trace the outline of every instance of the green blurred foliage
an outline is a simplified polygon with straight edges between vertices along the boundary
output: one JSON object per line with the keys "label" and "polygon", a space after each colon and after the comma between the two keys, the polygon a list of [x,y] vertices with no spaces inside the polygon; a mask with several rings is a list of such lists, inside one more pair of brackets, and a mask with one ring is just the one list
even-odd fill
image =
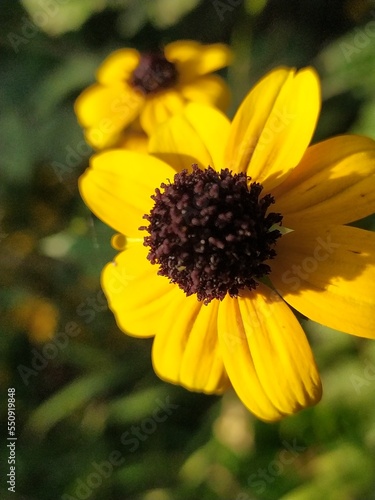
{"label": "green blurred foliage", "polygon": [[[64,0],[3,0],[0,15],[1,97],[0,130],[1,155],[0,194],[1,363],[0,367],[1,401],[5,403],[7,387],[16,388],[17,414],[17,461],[16,494],[8,493],[3,466],[0,497],[29,500],[81,498],[123,500],[319,500],[375,500],[375,343],[351,337],[303,320],[321,371],[325,392],[321,404],[274,425],[265,424],[254,419],[231,392],[220,398],[194,394],[159,381],[152,371],[150,357],[151,341],[128,338],[120,332],[99,288],[100,269],[115,255],[109,244],[112,231],[90,214],[78,195],[77,180],[86,167],[91,153],[73,114],[73,102],[82,89],[94,81],[95,69],[109,52],[124,45],[146,50],[180,38],[230,43],[236,55],[233,66],[225,72],[233,92],[232,115],[252,84],[267,70],[281,64],[316,67],[322,79],[323,110],[314,141],[348,131],[375,137],[375,7],[369,0],[324,1],[271,0],[267,1],[163,0]],[[359,222],[359,226],[374,230],[374,217]],[[6,464],[8,451],[2,439],[1,464]],[[1,404],[1,418],[6,421],[6,406]]]}

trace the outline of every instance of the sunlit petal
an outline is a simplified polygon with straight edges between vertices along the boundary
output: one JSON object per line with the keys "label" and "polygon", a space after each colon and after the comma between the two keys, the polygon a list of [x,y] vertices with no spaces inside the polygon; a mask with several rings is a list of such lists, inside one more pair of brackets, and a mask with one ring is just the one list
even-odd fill
{"label": "sunlit petal", "polygon": [[92,157],[90,166],[80,178],[79,183],[80,192],[83,199],[95,215],[118,232],[130,236],[145,235],[139,231],[139,226],[146,225],[142,216],[150,211],[154,203],[150,196],[154,194],[156,186],[158,187],[169,178],[173,178],[174,172],[172,168],[156,158],[132,151],[116,149],[103,152]]}
{"label": "sunlit petal", "polygon": [[181,290],[179,294],[175,295],[158,322],[158,329],[154,342],[152,355],[155,372],[163,379],[172,383],[179,384],[191,390],[208,393],[221,393],[230,385],[224,367],[217,335],[217,317],[218,305],[216,301],[206,306],[202,302],[198,302],[195,296],[186,297]]}
{"label": "sunlit petal", "polygon": [[310,348],[302,328],[289,308],[276,293],[261,283],[256,290],[243,292],[240,298],[234,299],[227,296],[220,305],[218,331],[225,366],[234,389],[242,401],[255,415],[266,421],[274,421],[318,402],[321,396],[321,385],[316,365]]}
{"label": "sunlit petal", "polygon": [[161,315],[176,293],[183,293],[178,289],[169,283],[167,279],[157,275],[157,267],[151,264],[147,259],[147,249],[143,245],[143,241],[141,240],[137,243],[128,244],[124,251],[119,254],[114,261],[106,265],[102,272],[102,286],[108,301],[109,306],[114,314],[119,328],[129,335],[144,337],[154,336]]}
{"label": "sunlit petal", "polygon": [[347,226],[334,226],[322,229],[318,232],[312,234],[308,229],[295,231],[284,235],[277,244],[277,257],[271,264],[272,270],[271,279],[276,289],[290,305],[307,317],[329,327],[362,337],[375,338],[375,233]]}
{"label": "sunlit petal", "polygon": [[300,163],[288,178],[272,192],[277,202],[272,209],[283,214],[283,223],[286,227],[295,228],[311,224],[339,224],[348,223],[362,218],[375,212],[375,141],[365,137],[347,135],[333,138],[317,144],[308,148]]}
{"label": "sunlit petal", "polygon": [[233,121],[226,153],[227,164],[234,172],[246,172],[253,180],[261,183],[267,191],[280,184],[300,161],[312,137],[316,124],[320,108],[320,93],[318,77],[312,68],[306,68],[297,72],[293,69],[279,68],[266,75],[250,92],[241,105]]}
{"label": "sunlit petal", "polygon": [[176,170],[191,169],[191,164],[196,163],[202,168],[206,168],[210,165],[217,170],[224,168],[224,152],[225,144],[229,134],[230,122],[220,111],[207,106],[194,103],[189,103],[182,113],[175,116],[165,124],[159,127],[155,134],[150,139],[149,152],[173,166]]}

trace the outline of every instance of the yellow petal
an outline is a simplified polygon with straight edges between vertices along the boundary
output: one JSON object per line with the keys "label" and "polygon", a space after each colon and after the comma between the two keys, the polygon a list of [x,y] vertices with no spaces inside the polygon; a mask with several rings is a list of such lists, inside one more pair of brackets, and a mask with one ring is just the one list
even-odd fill
{"label": "yellow petal", "polygon": [[238,299],[226,297],[219,306],[219,336],[225,367],[233,387],[244,404],[259,418],[266,421],[275,421],[286,415],[292,414],[303,408],[317,403],[321,396],[321,385],[316,365],[310,348],[302,328],[289,308],[277,294],[261,283],[256,290],[243,292]]}
{"label": "yellow petal", "polygon": [[276,247],[277,257],[271,263],[272,272],[271,277],[274,286],[290,305],[307,317],[326,326],[351,334],[363,337],[375,338],[375,233],[347,226],[332,226],[328,228],[322,228],[319,233],[311,233],[308,228],[291,232],[283,236],[278,242]]}
{"label": "yellow petal", "polygon": [[120,130],[113,131],[112,127],[110,125],[108,128],[102,127],[103,128],[98,127],[88,128],[84,131],[85,139],[94,149],[98,151],[112,147],[117,147],[122,137],[122,131]]}
{"label": "yellow petal", "polygon": [[154,203],[150,196],[154,194],[156,188],[168,179],[172,179],[175,173],[173,169],[158,159],[141,153],[126,150],[114,149],[95,155],[91,158],[90,166],[80,178],[79,183],[80,192],[83,199],[95,215],[117,231],[128,236],[145,236],[145,232],[138,229],[141,225],[145,225],[144,214],[149,213]]}
{"label": "yellow petal", "polygon": [[349,135],[336,137],[317,144],[308,148],[300,163],[288,178],[272,192],[276,200],[276,204],[272,207],[273,211],[282,213],[284,217],[283,223],[286,227],[295,228],[305,225],[324,222],[324,224],[345,224],[362,218],[375,212],[375,142],[369,138]]}
{"label": "yellow petal", "polygon": [[130,127],[117,131],[116,133],[112,133],[110,129],[102,128],[101,130],[97,128],[89,128],[85,130],[85,138],[88,143],[97,150],[101,150],[111,148],[123,148],[144,153],[148,153],[148,136],[141,130],[137,130],[133,122]]}
{"label": "yellow petal", "polygon": [[148,136],[144,133],[130,130],[125,132],[119,140],[118,146],[122,148],[131,150],[147,154],[148,150]]}
{"label": "yellow petal", "polygon": [[165,46],[164,53],[166,58],[171,62],[175,63],[179,74],[179,82],[191,81],[197,77],[203,75],[213,72],[226,66],[232,61],[232,53],[227,45],[219,43],[208,45],[203,45],[197,42],[189,40],[184,40],[171,43]]}
{"label": "yellow petal", "polygon": [[137,50],[129,48],[116,50],[106,58],[97,71],[97,81],[104,85],[112,85],[121,82],[128,81],[132,73],[136,68],[140,59],[140,55]]}
{"label": "yellow petal", "polygon": [[118,255],[114,261],[106,265],[102,272],[101,282],[110,308],[114,314],[119,328],[130,335],[141,337],[148,337],[153,336],[162,314],[176,293],[181,291],[174,286],[170,284],[167,278],[157,275],[158,267],[151,264],[147,259],[147,249],[141,241],[128,245],[126,249]]}
{"label": "yellow petal", "polygon": [[100,85],[94,84],[81,93],[75,103],[75,112],[81,126],[86,128],[90,127],[95,128],[107,134],[116,133],[133,121],[139,113],[140,108],[145,99],[126,85],[119,85],[112,87],[104,87]]}
{"label": "yellow petal", "polygon": [[320,107],[320,91],[318,78],[313,68],[307,68],[297,72],[293,69],[279,68],[266,75],[251,91],[241,105],[233,121],[226,154],[227,163],[234,172],[246,172],[255,181],[262,183],[267,192],[282,181],[300,161],[312,137],[316,124]]}
{"label": "yellow petal", "polygon": [[152,355],[154,368],[158,376],[169,382],[181,385],[190,390],[208,393],[222,393],[229,385],[218,344],[217,329],[217,319],[218,301],[213,301],[207,307],[197,300],[196,295],[188,297],[180,290],[181,294],[176,294],[160,319],[153,347]]}
{"label": "yellow petal", "polygon": [[172,116],[182,111],[185,104],[183,97],[177,92],[171,89],[172,90],[163,91],[158,93],[154,96],[147,99],[141,113],[140,118],[141,125],[144,131],[149,135],[151,135],[159,125],[163,123]]}
{"label": "yellow petal", "polygon": [[184,112],[170,119],[151,136],[149,144],[149,152],[173,166],[176,170],[191,169],[191,164],[196,163],[202,168],[210,166],[218,170],[224,168],[224,150],[230,127],[230,122],[221,112],[208,106],[194,103],[190,103],[185,107]]}
{"label": "yellow petal", "polygon": [[230,92],[228,87],[224,80],[217,75],[206,75],[195,79],[195,80],[184,85],[180,89],[181,93],[187,101],[190,101],[214,106],[223,111],[224,111],[228,108],[230,100]]}

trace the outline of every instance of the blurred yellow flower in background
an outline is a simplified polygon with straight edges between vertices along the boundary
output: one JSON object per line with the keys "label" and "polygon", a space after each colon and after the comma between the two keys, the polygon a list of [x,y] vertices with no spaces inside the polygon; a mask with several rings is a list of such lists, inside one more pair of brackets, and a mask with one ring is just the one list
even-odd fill
{"label": "blurred yellow flower in background", "polygon": [[164,51],[143,53],[131,48],[120,49],[111,54],[98,69],[97,82],[85,90],[78,98],[75,104],[75,111],[80,124],[84,128],[87,141],[97,150],[117,146],[146,152],[147,144],[147,137],[154,131],[155,127],[176,113],[181,111],[186,103],[191,101],[213,105],[225,111],[229,103],[229,90],[223,79],[211,73],[228,65],[232,59],[230,49],[224,44],[203,45],[195,41],[177,41],[166,45]]}
{"label": "blurred yellow flower in background", "polygon": [[114,239],[115,246],[123,250],[102,272],[102,285],[120,328],[131,335],[142,337],[155,336],[152,355],[155,372],[164,380],[204,393],[223,393],[231,384],[248,409],[264,421],[274,421],[318,402],[321,396],[321,384],[315,361],[302,327],[289,306],[311,319],[351,334],[375,338],[375,233],[344,225],[375,212],[375,141],[359,136],[339,136],[309,147],[320,110],[320,89],[318,77],[313,69],[278,68],[264,77],[245,98],[232,123],[218,110],[199,104],[188,104],[183,111],[159,127],[149,140],[150,155],[118,149],[97,154],[79,182],[82,198],[95,214],[119,233]]}
{"label": "blurred yellow flower in background", "polygon": [[11,318],[13,323],[19,328],[25,330],[31,343],[43,343],[52,340],[56,332],[59,316],[59,312],[56,306],[51,301],[41,297],[31,297],[24,298],[21,304],[19,304],[11,310]]}

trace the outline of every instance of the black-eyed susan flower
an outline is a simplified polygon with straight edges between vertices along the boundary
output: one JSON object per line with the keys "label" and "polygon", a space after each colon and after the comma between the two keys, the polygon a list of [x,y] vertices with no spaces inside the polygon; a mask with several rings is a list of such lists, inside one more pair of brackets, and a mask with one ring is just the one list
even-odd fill
{"label": "black-eyed susan flower", "polygon": [[375,233],[344,225],[375,212],[375,142],[360,136],[339,136],[308,147],[316,124],[320,106],[319,80],[314,70],[280,68],[271,72],[256,85],[243,102],[232,123],[216,109],[192,103],[160,128],[150,139],[151,156],[124,150],[113,150],[96,155],[79,183],[82,197],[94,213],[118,232],[113,244],[122,252],[103,271],[102,284],[120,328],[129,334],[142,337],[155,336],[152,355],[155,372],[163,379],[196,391],[219,394],[232,385],[244,404],[261,419],[273,421],[317,402],[321,396],[321,383],[313,355],[301,326],[289,306],[315,321],[350,334],[375,338]]}
{"label": "black-eyed susan flower", "polygon": [[223,79],[211,73],[230,64],[231,52],[225,44],[203,45],[194,41],[177,41],[166,45],[163,51],[151,53],[141,53],[134,49],[127,48],[118,50],[111,54],[98,69],[97,82],[86,89],[78,98],[75,104],[75,109],[79,122],[85,130],[86,139],[96,150],[116,146],[121,146],[130,149],[146,151],[148,137],[160,123],[182,110],[185,104],[192,101],[208,104],[225,110],[229,102],[229,90]]}

